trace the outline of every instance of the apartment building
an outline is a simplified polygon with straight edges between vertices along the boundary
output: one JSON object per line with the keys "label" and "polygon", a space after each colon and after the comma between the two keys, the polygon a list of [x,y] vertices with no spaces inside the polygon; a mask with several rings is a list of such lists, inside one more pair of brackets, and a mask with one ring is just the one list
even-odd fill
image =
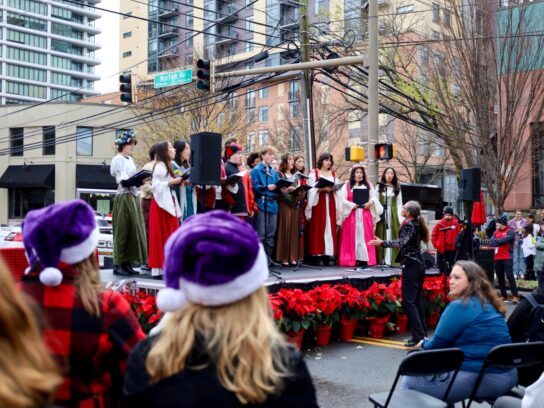
{"label": "apartment building", "polygon": [[0,3],[0,58],[2,62],[0,77],[1,82],[0,97],[0,104],[14,104],[39,102],[52,99],[59,101],[78,101],[84,97],[95,95],[94,84],[99,78],[95,73],[95,67],[100,63],[95,57],[95,51],[101,47],[95,40],[100,31],[94,24],[100,15],[93,6],[101,0],[91,0],[78,2],[58,0],[5,0]]}

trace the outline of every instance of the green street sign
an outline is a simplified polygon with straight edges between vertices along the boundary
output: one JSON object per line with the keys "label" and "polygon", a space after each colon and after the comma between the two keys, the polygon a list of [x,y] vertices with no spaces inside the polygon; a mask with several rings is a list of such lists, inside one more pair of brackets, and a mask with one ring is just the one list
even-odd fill
{"label": "green street sign", "polygon": [[154,88],[160,88],[184,84],[192,82],[192,69],[187,69],[185,70],[177,71],[154,75]]}

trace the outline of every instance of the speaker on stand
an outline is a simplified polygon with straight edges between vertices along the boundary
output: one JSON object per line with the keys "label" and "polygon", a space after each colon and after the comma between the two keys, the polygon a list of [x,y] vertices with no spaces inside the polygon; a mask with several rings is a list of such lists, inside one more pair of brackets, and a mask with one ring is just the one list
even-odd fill
{"label": "speaker on stand", "polygon": [[202,190],[201,195],[201,206],[203,213],[206,209],[206,186],[219,186],[221,183],[221,153],[222,135],[218,133],[208,132],[201,132],[191,135],[190,145],[191,149],[190,164],[190,181],[195,185],[200,185]]}
{"label": "speaker on stand", "polygon": [[473,237],[472,226],[472,214],[474,202],[480,201],[481,179],[481,168],[468,168],[462,170],[460,183],[459,196],[460,201],[463,201],[466,217],[468,234],[464,237],[470,241],[467,242],[470,254],[470,258],[474,259]]}

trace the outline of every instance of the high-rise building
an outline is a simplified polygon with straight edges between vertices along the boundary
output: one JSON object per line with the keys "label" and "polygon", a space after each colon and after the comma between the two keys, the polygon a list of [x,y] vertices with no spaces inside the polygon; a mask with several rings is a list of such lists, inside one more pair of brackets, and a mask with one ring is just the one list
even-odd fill
{"label": "high-rise building", "polygon": [[0,4],[0,25],[1,29],[0,48],[2,65],[0,75],[1,82],[0,97],[0,104],[13,104],[39,102],[52,99],[59,101],[78,101],[84,97],[98,94],[94,89],[94,82],[100,79],[95,73],[95,66],[100,63],[95,56],[95,51],[101,47],[95,41],[96,37],[101,31],[94,24],[101,15],[93,6],[102,1],[98,0],[72,1],[64,0],[2,0]]}

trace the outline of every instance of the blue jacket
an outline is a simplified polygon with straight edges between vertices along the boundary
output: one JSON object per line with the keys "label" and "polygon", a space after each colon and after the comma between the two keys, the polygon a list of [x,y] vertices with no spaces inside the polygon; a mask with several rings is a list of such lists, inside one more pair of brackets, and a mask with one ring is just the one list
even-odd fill
{"label": "blue jacket", "polygon": [[253,190],[257,204],[258,204],[259,211],[265,211],[265,205],[263,198],[266,200],[266,212],[273,214],[278,214],[278,201],[277,203],[278,193],[275,191],[268,191],[267,185],[272,184],[276,184],[279,180],[279,175],[272,167],[268,167],[268,178],[267,175],[267,168],[262,162],[251,171],[251,175]]}
{"label": "blue jacket", "polygon": [[455,300],[448,305],[442,315],[433,337],[423,342],[423,349],[435,349],[456,347],[461,349],[465,355],[461,370],[475,372],[479,371],[488,352],[495,346],[512,343],[504,316],[497,311],[492,304],[484,304],[474,295],[465,303],[460,299]]}

